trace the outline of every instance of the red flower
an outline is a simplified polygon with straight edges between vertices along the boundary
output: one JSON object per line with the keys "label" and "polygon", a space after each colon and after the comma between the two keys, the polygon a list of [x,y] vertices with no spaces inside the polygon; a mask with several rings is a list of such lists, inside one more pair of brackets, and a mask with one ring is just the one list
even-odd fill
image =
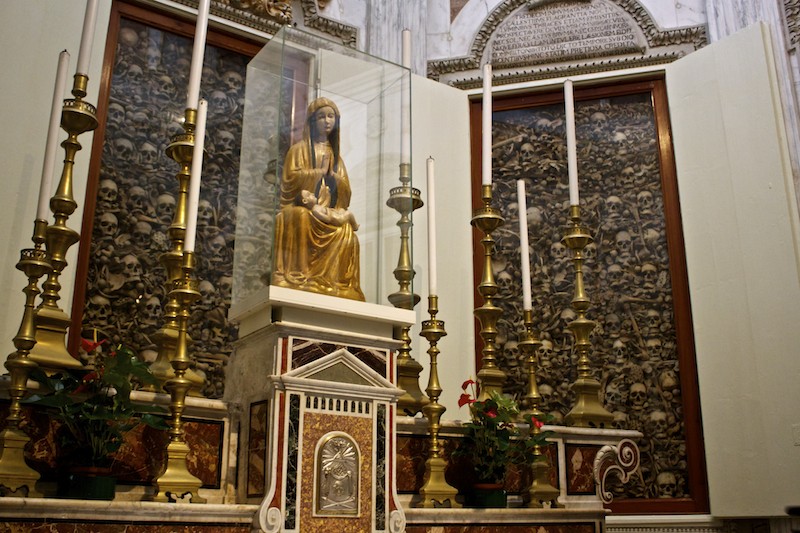
{"label": "red flower", "polygon": [[493,407],[486,410],[485,415],[489,418],[495,418],[498,416],[497,407]]}
{"label": "red flower", "polygon": [[462,390],[466,390],[468,386],[473,385],[477,384],[476,383],[474,380],[470,379],[469,379],[462,383]]}
{"label": "red flower", "polygon": [[88,339],[81,338],[81,346],[86,353],[91,353],[97,348],[103,344],[107,342],[107,339],[103,339],[98,342],[94,342]]}
{"label": "red flower", "polygon": [[458,401],[458,405],[459,407],[463,407],[464,405],[471,404],[475,403],[476,400],[472,398],[469,394],[465,393],[463,393],[460,397]]}
{"label": "red flower", "polygon": [[535,417],[531,417],[531,421],[532,425],[538,429],[542,427],[545,424]]}

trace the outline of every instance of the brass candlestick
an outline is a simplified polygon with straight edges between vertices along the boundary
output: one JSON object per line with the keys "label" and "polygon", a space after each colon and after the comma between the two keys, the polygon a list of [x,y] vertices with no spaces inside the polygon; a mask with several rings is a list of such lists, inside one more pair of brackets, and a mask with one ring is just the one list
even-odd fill
{"label": "brass candlestick", "polygon": [[[388,299],[395,307],[405,309],[414,309],[421,297],[411,291],[411,283],[415,275],[411,261],[409,233],[412,224],[410,214],[424,205],[419,190],[410,186],[410,163],[400,163],[400,176],[401,186],[391,189],[387,205],[401,214],[397,224],[401,229],[400,250],[397,266],[394,270],[394,275],[399,284],[399,290],[389,295]],[[405,391],[398,401],[398,410],[412,417],[421,410],[429,400],[419,388],[419,375],[423,366],[410,355],[411,349],[410,326],[395,327],[394,336],[403,343],[399,349],[396,363],[399,388]]]}
{"label": "brass candlestick", "polygon": [[16,267],[24,273],[28,279],[28,284],[23,290],[26,296],[22,320],[17,334],[13,340],[16,351],[8,356],[5,366],[8,370],[11,378],[9,389],[10,406],[5,428],[0,435],[2,446],[0,458],[0,485],[5,489],[2,494],[15,493],[22,488],[27,489],[24,496],[31,497],[42,497],[34,486],[40,477],[39,473],[28,466],[24,459],[24,447],[30,439],[20,428],[21,416],[21,402],[27,391],[27,379],[30,371],[38,366],[29,355],[36,342],[35,311],[34,306],[39,290],[37,285],[38,279],[53,270],[42,247],[45,241],[47,222],[38,218],[34,224],[33,240],[35,248],[21,250],[20,259]]}
{"label": "brass candlestick", "polygon": [[493,303],[498,290],[492,268],[492,258],[494,250],[494,240],[491,233],[504,224],[504,220],[498,210],[491,205],[492,199],[492,185],[482,185],[482,196],[483,206],[473,212],[471,224],[482,232],[484,236],[481,241],[484,248],[483,278],[478,287],[478,291],[483,299],[483,305],[475,309],[474,313],[481,323],[480,335],[483,341],[481,368],[478,372],[477,376],[480,382],[480,400],[487,400],[493,391],[502,394],[506,374],[496,364],[496,355],[498,351],[496,344],[498,319],[502,316],[502,310]]}
{"label": "brass candlestick", "polygon": [[[524,330],[521,335],[519,346],[524,358],[528,380],[527,392],[522,402],[524,408],[520,414],[523,419],[529,415],[540,420],[544,414],[540,409],[541,398],[535,376],[537,351],[541,344],[534,332],[533,311],[527,308],[523,313]],[[533,474],[533,480],[529,492],[529,506],[541,508],[544,502],[551,502],[551,506],[557,506],[555,501],[560,492],[549,481],[550,464],[548,458],[543,453],[539,444],[535,444],[531,466]],[[534,434],[541,434],[541,429],[532,423],[528,430]]]}
{"label": "brass candlestick", "polygon": [[[165,324],[154,334],[154,339],[158,346],[158,357],[151,365],[151,371],[162,385],[175,376],[172,364],[177,349],[179,304],[172,290],[175,283],[182,278],[183,253],[188,207],[188,192],[192,161],[197,113],[196,109],[186,108],[183,126],[185,132],[173,136],[166,150],[167,155],[181,166],[176,178],[178,182],[178,192],[173,220],[167,232],[173,249],[161,255],[160,260],[166,271],[167,300],[164,306],[163,318]],[[201,397],[204,380],[201,376],[189,368],[184,376],[191,382],[190,394]],[[191,343],[191,338],[187,335],[186,343]]]}
{"label": "brass candlestick", "polygon": [[540,417],[544,414],[540,409],[541,398],[536,380],[536,365],[537,351],[541,344],[536,335],[533,329],[533,312],[529,309],[523,310],[523,318],[524,330],[521,335],[521,339],[518,345],[523,357],[526,372],[528,376],[527,385],[527,391],[521,403],[524,408],[520,411],[520,415],[532,415],[536,417]]}
{"label": "brass candlestick", "polygon": [[61,145],[65,151],[64,165],[57,191],[50,201],[50,208],[54,215],[54,223],[46,227],[46,246],[48,258],[51,267],[43,284],[42,301],[36,311],[36,343],[28,356],[46,370],[56,370],[64,368],[80,368],[83,364],[67,352],[65,337],[72,319],[58,306],[60,287],[59,276],[67,264],[66,255],[68,249],[80,239],[80,234],[66,226],[67,219],[77,209],[77,204],[73,197],[73,170],[76,154],[82,147],[77,139],[80,134],[94,130],[98,124],[95,107],[81,99],[86,95],[88,77],[83,74],[75,74],[72,92],[74,99],[65,99],[61,119],[61,126],[69,136]]}
{"label": "brass candlestick", "polygon": [[597,323],[586,318],[586,313],[590,306],[590,302],[584,288],[583,272],[584,248],[594,240],[581,222],[580,206],[572,205],[569,211],[570,221],[561,242],[572,251],[575,271],[575,281],[574,296],[571,302],[577,318],[567,325],[575,337],[575,351],[578,356],[577,377],[571,388],[576,392],[576,402],[573,408],[565,417],[566,424],[588,427],[602,427],[613,420],[613,415],[604,408],[599,398],[601,386],[598,380],[594,378],[589,357],[591,347],[590,334]]}
{"label": "brass candlestick", "polygon": [[426,461],[422,487],[420,491],[421,501],[417,503],[417,507],[431,508],[438,507],[460,507],[456,500],[457,489],[448,484],[445,478],[445,472],[448,462],[443,456],[439,440],[440,422],[441,416],[447,409],[437,402],[442,392],[438,377],[438,341],[446,334],[443,321],[436,319],[438,311],[438,296],[429,294],[429,308],[430,320],[423,321],[420,335],[426,338],[430,344],[428,352],[430,359],[430,369],[428,385],[426,391],[430,401],[421,409],[429,422],[430,442],[429,455]]}
{"label": "brass candlestick", "polygon": [[197,287],[197,280],[191,278],[194,267],[194,256],[192,252],[184,251],[181,276],[174,283],[170,295],[177,306],[177,333],[175,354],[171,361],[174,376],[164,384],[164,388],[170,395],[170,409],[171,415],[169,435],[170,439],[166,448],[167,462],[162,472],[154,482],[155,490],[154,501],[161,502],[178,501],[187,495],[191,495],[191,503],[206,503],[205,499],[200,496],[198,491],[203,483],[188,471],[187,458],[190,449],[184,439],[182,414],[185,408],[185,399],[193,383],[185,377],[191,361],[188,355],[187,331],[191,304],[201,297]]}

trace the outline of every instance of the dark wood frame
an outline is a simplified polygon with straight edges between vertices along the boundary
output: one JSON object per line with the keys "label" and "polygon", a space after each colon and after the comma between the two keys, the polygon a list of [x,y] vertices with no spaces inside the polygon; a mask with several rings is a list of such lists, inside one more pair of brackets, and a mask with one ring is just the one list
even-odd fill
{"label": "dark wood frame", "polygon": [[[649,76],[636,80],[610,83],[574,89],[574,101],[586,100],[637,93],[650,92],[658,139],[658,157],[661,170],[661,185],[664,203],[667,243],[670,267],[681,389],[686,440],[689,481],[687,488],[692,497],[676,499],[631,499],[614,501],[608,506],[613,512],[633,514],[658,513],[701,513],[709,511],[708,488],[692,317],[681,215],[665,81],[663,76]],[[481,206],[481,158],[482,100],[478,98],[470,101],[471,165],[473,209]],[[493,98],[493,111],[501,111],[546,105],[563,102],[563,93],[560,87],[556,90],[548,89]],[[480,232],[473,228],[474,300],[476,308],[482,306],[483,300],[477,290],[483,271],[483,250]],[[475,319],[476,356],[476,369],[481,367],[482,340],[479,333],[481,324]]]}
{"label": "dark wood frame", "polygon": [[[92,155],[89,166],[87,184],[84,200],[81,236],[76,264],[76,279],[71,313],[72,321],[69,332],[68,349],[70,353],[77,353],[80,340],[81,324],[85,303],[92,234],[98,189],[103,144],[105,140],[107,112],[111,90],[113,69],[121,18],[125,18],[146,24],[162,30],[185,36],[192,37],[195,31],[195,21],[188,18],[179,18],[167,13],[153,10],[134,3],[122,0],[115,0],[112,5],[97,105],[97,117],[99,125],[95,131],[91,148]],[[252,57],[262,48],[264,44],[209,27],[206,43]]]}

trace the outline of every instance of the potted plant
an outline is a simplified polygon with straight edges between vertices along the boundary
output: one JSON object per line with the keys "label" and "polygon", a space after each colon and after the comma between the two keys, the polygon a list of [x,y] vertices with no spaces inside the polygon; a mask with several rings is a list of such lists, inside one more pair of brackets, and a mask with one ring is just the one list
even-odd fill
{"label": "potted plant", "polygon": [[[472,465],[473,485],[471,492],[465,494],[466,504],[475,507],[506,507],[506,494],[503,488],[509,465],[529,465],[534,459],[535,447],[547,445],[546,440],[550,433],[538,431],[544,423],[530,413],[520,416],[520,410],[516,401],[512,398],[493,391],[486,400],[478,400],[478,386],[474,380],[470,379],[461,384],[463,392],[458,403],[460,407],[469,406],[471,419],[463,424],[466,433],[454,453],[454,457],[463,457]],[[520,421],[529,427],[518,424]]]}
{"label": "potted plant", "polygon": [[[130,398],[134,381],[143,385],[158,384],[147,364],[139,359],[131,349],[120,345],[108,352],[97,351],[102,343],[83,340],[82,345],[87,352],[94,355],[93,364],[76,369],[66,369],[50,375],[37,368],[29,376],[41,385],[40,393],[32,394],[24,403],[41,407],[61,426],[56,430],[59,465],[67,469],[59,478],[59,496],[93,499],[113,499],[116,481],[110,474],[113,455],[123,444],[125,433],[142,423],[158,429],[169,429],[161,414],[167,412],[159,406],[134,403]],[[80,489],[88,489],[87,494],[79,493]]]}

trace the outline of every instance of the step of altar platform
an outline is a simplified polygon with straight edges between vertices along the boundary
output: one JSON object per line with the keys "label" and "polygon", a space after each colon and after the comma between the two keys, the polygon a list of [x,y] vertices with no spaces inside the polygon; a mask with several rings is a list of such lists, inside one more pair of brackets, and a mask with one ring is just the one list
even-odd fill
{"label": "step of altar platform", "polygon": [[[250,533],[257,506],[253,505],[204,504],[73,500],[49,498],[22,498],[6,497],[0,499],[0,531],[20,532],[43,531],[101,531],[105,533],[141,533],[170,533],[180,530],[195,533]],[[98,524],[94,528],[89,524]]]}
{"label": "step of altar platform", "polygon": [[602,509],[583,510],[511,508],[497,509],[406,509],[406,533],[539,533],[543,531],[549,533],[600,533],[604,531],[604,524],[607,511]]}

